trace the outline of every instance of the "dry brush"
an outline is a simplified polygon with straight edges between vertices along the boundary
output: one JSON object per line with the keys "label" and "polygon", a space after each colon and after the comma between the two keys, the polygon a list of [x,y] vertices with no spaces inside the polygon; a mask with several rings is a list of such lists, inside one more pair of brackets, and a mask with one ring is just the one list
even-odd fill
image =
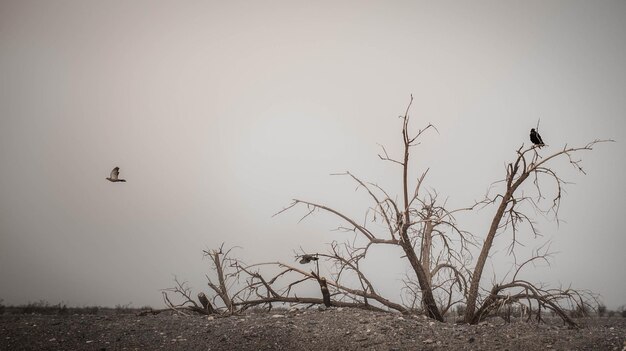
{"label": "dry brush", "polygon": [[[327,253],[310,253],[303,250],[296,255],[302,265],[314,263],[313,271],[284,262],[245,264],[223,248],[203,251],[211,263],[212,277],[207,276],[211,299],[201,292],[195,301],[189,288],[176,280],[176,286],[162,292],[168,307],[182,313],[192,311],[206,314],[239,312],[252,307],[264,306],[270,309],[276,304],[287,304],[339,306],[406,313],[422,312],[430,318],[442,321],[455,305],[465,307],[462,321],[474,324],[514,306],[541,320],[542,311],[551,311],[572,327],[577,323],[566,314],[568,309],[594,307],[593,294],[568,288],[551,288],[521,278],[522,271],[538,261],[548,262],[551,255],[548,244],[533,251],[529,258],[516,265],[503,280],[486,288],[483,278],[485,266],[494,248],[494,238],[500,234],[509,238],[507,252],[517,261],[520,236],[532,239],[540,237],[534,220],[537,215],[550,216],[557,221],[565,182],[552,165],[555,159],[565,159],[579,172],[584,173],[578,154],[610,140],[595,140],[581,147],[566,146],[551,154],[544,152],[543,145],[520,146],[515,152],[514,161],[506,164],[504,179],[494,184],[500,189],[463,208],[450,209],[435,190],[424,191],[428,168],[417,176],[412,175],[411,150],[418,145],[423,134],[436,129],[432,123],[411,133],[409,112],[413,101],[412,97],[402,117],[402,152],[398,158],[391,157],[383,145],[378,158],[398,168],[401,194],[394,194],[349,172],[334,175],[347,177],[371,199],[363,221],[359,221],[328,205],[297,198],[275,215],[301,207],[307,209],[301,220],[316,212],[323,212],[340,219],[343,224],[338,230],[355,233],[352,240],[332,241]],[[382,295],[362,267],[363,260],[370,256],[371,248],[378,245],[395,246],[411,270],[404,281],[400,302]],[[461,228],[455,216],[459,213],[482,209],[476,213],[484,214],[491,206],[496,208],[484,233],[471,233]],[[297,287],[312,283],[319,287],[319,292],[313,296],[298,296]],[[331,274],[325,277],[320,272],[320,261],[326,264]],[[173,303],[168,293],[182,297],[183,303]]]}

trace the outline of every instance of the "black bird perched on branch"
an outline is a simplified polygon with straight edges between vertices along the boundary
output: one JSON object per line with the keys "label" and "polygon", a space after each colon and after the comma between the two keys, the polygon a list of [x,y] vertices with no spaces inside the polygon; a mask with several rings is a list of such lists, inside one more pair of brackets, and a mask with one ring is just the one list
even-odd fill
{"label": "black bird perched on branch", "polygon": [[533,144],[540,146],[540,147],[545,145],[539,133],[533,128],[530,132],[530,139]]}
{"label": "black bird perched on branch", "polygon": [[126,182],[126,180],[124,179],[119,179],[119,167],[115,167],[111,172],[110,176],[111,177],[105,178],[111,182]]}
{"label": "black bird perched on branch", "polygon": [[317,261],[319,258],[317,256],[310,254],[305,254],[301,256],[301,260],[298,262],[301,264],[306,264],[312,261]]}

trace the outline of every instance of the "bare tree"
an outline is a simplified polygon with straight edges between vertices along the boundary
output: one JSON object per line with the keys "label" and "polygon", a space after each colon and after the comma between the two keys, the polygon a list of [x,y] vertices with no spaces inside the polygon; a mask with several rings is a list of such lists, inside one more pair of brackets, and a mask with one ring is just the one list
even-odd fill
{"label": "bare tree", "polygon": [[[300,261],[305,264],[311,262],[311,257],[322,258],[334,263],[330,265],[338,268],[334,280],[320,275],[318,266],[317,272],[304,270],[283,262],[270,262],[247,265],[237,259],[229,257],[231,250],[224,251],[223,246],[218,250],[205,251],[205,255],[210,257],[212,264],[212,270],[218,278],[215,284],[207,274],[208,285],[214,292],[213,298],[210,302],[203,293],[197,294],[202,307],[192,298],[191,288],[175,279],[176,286],[162,291],[167,307],[181,314],[190,311],[206,314],[219,313],[237,313],[256,306],[265,306],[270,309],[275,304],[286,304],[319,305],[342,307],[352,307],[378,311],[387,311],[379,306],[405,313],[409,312],[405,307],[386,299],[375,291],[355,261],[340,254],[341,246],[334,242],[330,254],[304,254],[299,258],[308,258]],[[295,288],[308,281],[314,281],[320,288],[321,297],[297,296]],[[361,288],[350,287],[342,283],[343,277],[351,273],[361,281]],[[173,293],[184,300],[180,303],[174,303],[167,293]],[[262,274],[259,268],[267,268],[275,272],[272,274]],[[377,305],[373,305],[369,301],[376,301]]]}
{"label": "bare tree", "polygon": [[[533,236],[537,237],[539,234],[532,218],[523,211],[522,204],[528,204],[539,213],[551,215],[558,221],[558,214],[563,190],[563,186],[567,183],[549,166],[550,162],[558,158],[567,158],[570,164],[580,172],[584,173],[580,159],[574,158],[575,154],[581,151],[592,150],[595,144],[612,141],[610,140],[595,140],[581,147],[566,147],[548,156],[541,156],[538,151],[538,146],[534,145],[526,148],[522,145],[517,151],[517,156],[515,161],[507,165],[505,180],[504,178],[505,189],[491,198],[487,198],[484,202],[498,204],[497,208],[484,241],[475,267],[472,274],[465,314],[465,321],[471,323],[480,320],[486,309],[485,304],[491,304],[493,299],[486,299],[481,308],[476,310],[479,293],[480,282],[487,259],[494,244],[494,239],[497,233],[510,229],[512,235],[508,252],[514,255],[520,229],[522,223],[527,223]],[[547,207],[542,207],[541,200],[545,202],[543,182],[552,180],[554,193]],[[513,285],[534,291],[526,297],[539,301],[541,294],[530,284],[519,282]],[[536,191],[536,196],[528,196],[520,190],[528,179],[532,179],[532,185]],[[493,286],[490,296],[506,288],[502,286]],[[556,311],[559,315],[563,313]]]}
{"label": "bare tree", "polygon": [[567,314],[567,309],[581,310],[591,308],[592,302],[597,301],[595,295],[588,291],[575,290],[570,288],[549,288],[543,284],[537,284],[521,278],[521,273],[524,268],[540,260],[549,265],[549,259],[552,254],[549,250],[548,242],[532,252],[531,257],[520,264],[516,264],[511,279],[498,284],[494,284],[478,310],[473,314],[473,318],[469,323],[476,324],[488,316],[496,314],[505,307],[508,309],[506,319],[510,318],[510,309],[512,305],[518,305],[524,313],[529,321],[534,315],[539,322],[542,318],[542,312],[547,311],[560,317],[564,322],[573,327],[578,326]]}
{"label": "bare tree", "polygon": [[[473,241],[471,234],[458,228],[455,221],[454,214],[459,211],[470,210],[476,205],[451,211],[437,202],[438,194],[432,192],[422,195],[421,188],[428,171],[428,169],[415,179],[410,174],[410,150],[419,144],[419,139],[427,130],[437,130],[431,123],[414,133],[409,130],[409,111],[413,101],[412,97],[402,118],[402,137],[403,153],[399,159],[392,158],[383,145],[379,158],[401,167],[401,202],[397,202],[387,191],[375,184],[366,182],[349,172],[340,174],[351,178],[370,195],[373,205],[367,212],[371,214],[371,221],[382,223],[387,229],[386,233],[377,233],[370,230],[366,222],[362,224],[336,209],[320,204],[298,199],[294,199],[291,205],[279,212],[281,213],[298,205],[304,205],[309,210],[303,219],[317,210],[328,212],[344,221],[347,226],[338,228],[343,230],[356,232],[363,240],[357,245],[352,245],[347,256],[356,262],[365,257],[371,245],[392,245],[400,247],[411,266],[417,282],[416,288],[411,288],[412,276],[407,283],[407,290],[418,292],[422,307],[430,318],[443,321],[442,311],[438,305],[433,291],[440,289],[447,295],[447,302],[442,305],[444,313],[457,301],[453,301],[452,285],[458,284],[462,292],[466,290],[467,280],[463,272],[469,255],[468,247]],[[452,277],[434,283],[433,278],[446,271],[452,272]],[[438,242],[442,248],[433,256],[433,249]]]}
{"label": "bare tree", "polygon": [[[217,312],[215,310],[204,293],[200,292],[198,296],[201,306],[191,297],[192,291],[186,282],[180,282],[175,276],[174,280],[176,285],[174,287],[162,290],[162,295],[167,308],[181,314],[188,314],[185,312],[195,312],[203,314],[212,314]],[[168,292],[180,296],[184,298],[183,302],[179,303],[174,303],[169,297]],[[154,311],[144,311],[139,314],[143,315],[153,312],[153,314],[161,312],[161,310]]]}
{"label": "bare tree", "polygon": [[[206,275],[208,287],[214,292],[213,298],[211,300],[201,291],[197,296],[200,306],[192,297],[191,289],[186,282],[180,282],[175,276],[174,280],[176,285],[173,287],[162,291],[164,301],[167,307],[179,313],[184,313],[184,311],[191,311],[206,314],[212,314],[217,313],[221,310],[225,310],[230,313],[235,312],[235,306],[233,300],[238,294],[233,295],[232,289],[238,277],[238,272],[232,271],[231,267],[239,265],[239,260],[235,258],[230,257],[233,247],[225,251],[223,243],[218,250],[203,250],[204,256],[209,258],[211,262],[211,271],[215,273],[218,282],[214,282],[209,275]],[[167,292],[183,297],[183,303],[173,303]]]}
{"label": "bare tree", "polygon": [[[248,265],[230,255],[232,250],[205,250],[203,254],[210,259],[213,277],[206,276],[213,294],[210,300],[202,293],[198,295],[200,306],[192,299],[190,288],[176,280],[176,286],[163,292],[168,307],[177,311],[193,311],[201,313],[236,313],[258,305],[272,309],[273,304],[292,304],[352,307],[381,311],[389,310],[405,313],[421,311],[430,318],[442,321],[453,306],[464,313],[463,320],[467,323],[477,323],[489,316],[507,310],[509,316],[514,307],[530,319],[533,315],[539,321],[543,311],[553,312],[571,326],[577,325],[566,313],[567,308],[586,309],[595,298],[590,292],[559,288],[551,288],[522,278],[522,271],[540,261],[547,262],[551,254],[547,245],[535,250],[527,260],[517,264],[517,251],[523,231],[521,225],[527,224],[532,238],[540,236],[533,218],[525,212],[529,208],[543,215],[550,215],[558,221],[558,212],[565,182],[550,165],[555,159],[564,158],[580,172],[584,173],[580,159],[573,158],[579,152],[592,149],[596,144],[611,140],[596,140],[581,147],[567,147],[547,156],[539,154],[539,146],[518,147],[515,162],[507,164],[501,191],[465,207],[451,210],[436,191],[422,189],[429,169],[412,176],[411,149],[420,144],[420,137],[427,131],[436,129],[433,124],[411,133],[409,113],[413,100],[412,95],[402,119],[402,152],[399,158],[391,157],[383,145],[379,159],[399,167],[401,189],[398,200],[379,185],[365,181],[349,172],[333,174],[348,177],[366,192],[371,202],[361,222],[334,208],[320,203],[297,199],[274,215],[299,207],[307,209],[301,221],[316,212],[328,213],[342,220],[339,232],[353,233],[353,240],[333,241],[327,253],[310,253],[303,250],[295,257],[303,265],[315,263],[315,270],[306,270],[287,263],[276,261]],[[400,303],[383,296],[363,269],[362,263],[374,245],[386,245],[398,248],[412,269],[406,277]],[[511,233],[507,252],[516,259],[512,271],[489,289],[480,286],[485,265],[494,246],[494,238],[501,233]],[[498,205],[482,245],[478,245],[476,238],[458,225],[455,214],[491,205]],[[320,288],[314,295],[296,294],[297,289],[307,285]],[[177,305],[169,299],[167,292],[173,292],[185,300]],[[472,248],[480,248],[480,253],[473,268]],[[320,262],[327,265],[330,273],[326,276],[320,273]]]}

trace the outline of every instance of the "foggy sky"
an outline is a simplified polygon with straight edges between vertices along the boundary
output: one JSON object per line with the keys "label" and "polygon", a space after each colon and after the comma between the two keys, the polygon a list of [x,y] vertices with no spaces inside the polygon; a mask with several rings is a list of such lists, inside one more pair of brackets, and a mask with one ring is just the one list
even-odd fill
{"label": "foggy sky", "polygon": [[[556,254],[550,268],[540,267],[527,278],[596,291],[610,309],[626,304],[626,240],[622,223],[626,200],[626,64],[626,1],[423,2],[411,1],[267,1],[0,1],[0,298],[8,305],[43,299],[73,305],[161,305],[160,289],[171,286],[173,274],[203,290],[208,261],[202,259],[202,249],[239,245],[238,256],[249,262],[281,260],[293,262],[294,249],[324,250],[326,243],[351,237],[331,230],[342,223],[321,213],[298,224],[302,210],[271,218],[294,197],[322,202],[360,218],[369,205],[348,179],[328,175],[348,170],[399,195],[400,170],[378,160],[379,143],[397,155],[401,146],[399,118],[413,93],[412,126],[417,128],[432,121],[440,133],[428,133],[413,154],[413,178],[430,167],[426,185],[448,199],[450,207],[466,206],[481,198],[491,183],[504,177],[506,167],[539,119],[547,154],[567,145],[579,146],[599,137],[617,140],[581,154],[587,175],[578,174],[566,161],[554,164],[564,179],[571,182],[561,205],[561,224],[537,216],[542,239],[526,241],[529,250],[552,238]],[[371,261],[374,280],[397,287],[408,268],[391,253],[381,251],[382,261]],[[461,226],[484,239],[494,206],[462,216]],[[489,271],[505,272],[512,258],[494,255]],[[104,179],[116,165],[128,183],[110,183]],[[487,285],[491,272],[482,278]]]}

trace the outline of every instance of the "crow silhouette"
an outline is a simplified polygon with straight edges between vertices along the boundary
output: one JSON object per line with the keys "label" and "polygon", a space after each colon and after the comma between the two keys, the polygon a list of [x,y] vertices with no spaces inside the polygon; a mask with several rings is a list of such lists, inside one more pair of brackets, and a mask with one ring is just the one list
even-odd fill
{"label": "crow silhouette", "polygon": [[530,130],[530,139],[533,144],[540,146],[540,147],[545,145],[541,137],[537,131],[536,132],[534,128]]}

